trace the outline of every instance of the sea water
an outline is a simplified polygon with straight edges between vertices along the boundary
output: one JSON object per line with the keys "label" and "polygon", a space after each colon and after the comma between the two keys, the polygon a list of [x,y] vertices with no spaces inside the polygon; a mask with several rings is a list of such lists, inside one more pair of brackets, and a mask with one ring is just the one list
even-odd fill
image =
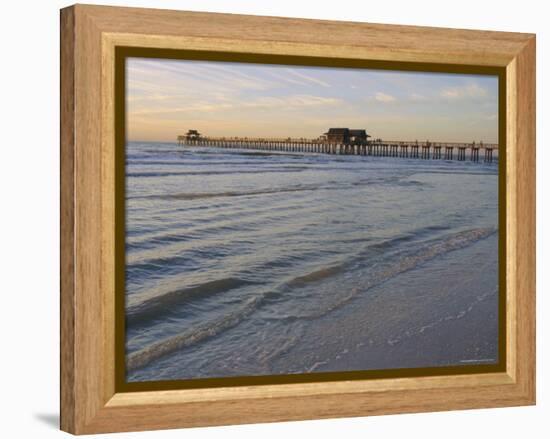
{"label": "sea water", "polygon": [[128,382],[215,377],[495,363],[498,359],[498,163],[272,152],[131,142],[126,148],[126,362]]}

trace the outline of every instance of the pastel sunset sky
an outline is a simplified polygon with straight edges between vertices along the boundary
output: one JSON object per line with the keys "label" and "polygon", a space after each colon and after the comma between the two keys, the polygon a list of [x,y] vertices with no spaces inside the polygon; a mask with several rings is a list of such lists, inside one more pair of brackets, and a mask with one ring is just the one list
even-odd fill
{"label": "pastel sunset sky", "polygon": [[127,63],[127,138],[131,141],[175,141],[178,134],[183,134],[189,129],[197,129],[205,136],[296,137],[316,138],[331,127],[365,128],[372,137],[388,140],[418,140],[498,143],[498,77],[492,76],[313,67],[236,63],[129,58]]}

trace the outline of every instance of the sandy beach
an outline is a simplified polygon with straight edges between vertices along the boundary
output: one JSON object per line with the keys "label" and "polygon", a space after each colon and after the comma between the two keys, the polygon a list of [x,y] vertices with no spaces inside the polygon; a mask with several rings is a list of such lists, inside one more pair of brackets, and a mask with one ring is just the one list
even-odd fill
{"label": "sandy beach", "polygon": [[[291,363],[301,363],[309,371],[356,370],[478,364],[495,364],[498,360],[497,342],[498,336],[498,304],[496,264],[491,259],[480,262],[478,256],[494,245],[497,238],[496,234],[435,261],[428,262],[419,272],[406,272],[371,290],[368,294],[359,296],[354,302],[310,326],[298,348],[291,350],[277,362],[275,368]],[[443,272],[443,277],[424,277],[420,274],[422,269],[431,272]],[[467,263],[458,267],[447,266],[456,256]],[[468,279],[464,276],[469,271]]]}

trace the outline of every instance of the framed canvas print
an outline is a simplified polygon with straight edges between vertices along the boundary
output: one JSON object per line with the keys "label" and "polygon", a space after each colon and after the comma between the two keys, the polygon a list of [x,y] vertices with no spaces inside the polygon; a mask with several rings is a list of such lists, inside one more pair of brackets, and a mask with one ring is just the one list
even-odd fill
{"label": "framed canvas print", "polygon": [[74,434],[534,404],[535,398],[535,37],[529,34],[459,30],[78,5],[61,10],[61,428]]}

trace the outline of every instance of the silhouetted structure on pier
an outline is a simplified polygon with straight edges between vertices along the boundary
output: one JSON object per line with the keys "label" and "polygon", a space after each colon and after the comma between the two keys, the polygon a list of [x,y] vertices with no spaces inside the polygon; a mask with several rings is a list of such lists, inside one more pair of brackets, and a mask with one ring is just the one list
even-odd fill
{"label": "silhouetted structure on pier", "polygon": [[190,130],[186,133],[185,138],[187,140],[199,140],[201,137],[200,133],[196,130]]}
{"label": "silhouetted structure on pier", "polygon": [[336,128],[329,128],[329,130],[324,134],[328,143],[345,144],[359,145],[366,144],[370,136],[367,134],[366,130],[362,129]]}

